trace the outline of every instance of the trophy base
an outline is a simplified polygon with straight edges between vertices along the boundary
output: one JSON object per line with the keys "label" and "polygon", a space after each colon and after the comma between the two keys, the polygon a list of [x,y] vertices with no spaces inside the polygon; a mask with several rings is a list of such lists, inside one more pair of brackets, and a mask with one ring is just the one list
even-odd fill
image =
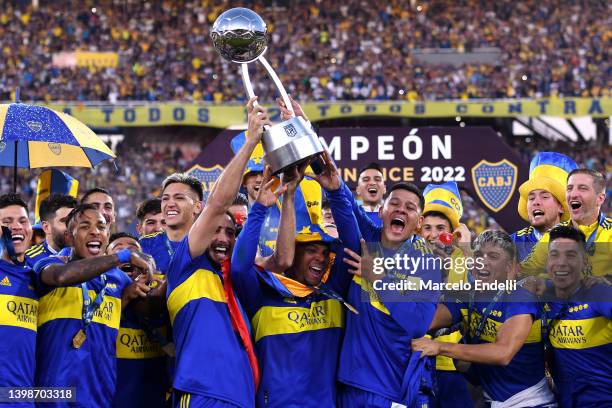
{"label": "trophy base", "polygon": [[271,168],[274,175],[278,174],[293,166],[300,164],[311,157],[322,153],[324,149],[320,142],[318,137],[303,118],[299,117],[295,117],[281,123],[274,125],[265,131],[262,140],[265,155],[264,159]]}

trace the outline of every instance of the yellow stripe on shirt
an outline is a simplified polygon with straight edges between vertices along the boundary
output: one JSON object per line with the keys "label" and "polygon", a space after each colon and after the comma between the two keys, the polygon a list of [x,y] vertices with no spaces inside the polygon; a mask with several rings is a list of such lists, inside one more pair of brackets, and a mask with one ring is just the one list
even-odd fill
{"label": "yellow stripe on shirt", "polygon": [[253,318],[252,323],[255,335],[255,341],[259,341],[263,337],[274,335],[289,334],[332,328],[342,328],[344,325],[344,312],[339,302],[335,300],[328,299],[320,302],[313,302],[309,308],[301,307],[283,307],[267,306],[260,308]]}
{"label": "yellow stripe on shirt", "polygon": [[207,298],[216,302],[227,302],[223,285],[221,279],[218,275],[211,271],[203,269],[198,269],[188,278],[174,289],[169,296],[167,301],[171,322],[173,323],[175,318],[179,311],[191,301],[203,298]]}
{"label": "yellow stripe on shirt", "polygon": [[13,326],[31,330],[37,332],[38,301],[34,299],[24,297],[2,294],[0,297],[0,325],[5,326]]}
{"label": "yellow stripe on shirt", "polygon": [[[83,303],[82,289],[79,287],[58,287],[39,299],[39,308],[38,325],[39,327],[50,321],[58,319],[74,319],[81,320]],[[94,314],[92,321],[93,322],[105,325],[118,330],[121,316],[121,299],[109,296],[105,296],[104,300],[97,311]],[[90,290],[89,295],[92,300],[96,298],[96,291]]]}
{"label": "yellow stripe on shirt", "polygon": [[612,343],[612,320],[602,316],[597,317],[577,320],[556,320],[551,323],[549,336],[552,347],[563,349],[583,349],[595,347]]}

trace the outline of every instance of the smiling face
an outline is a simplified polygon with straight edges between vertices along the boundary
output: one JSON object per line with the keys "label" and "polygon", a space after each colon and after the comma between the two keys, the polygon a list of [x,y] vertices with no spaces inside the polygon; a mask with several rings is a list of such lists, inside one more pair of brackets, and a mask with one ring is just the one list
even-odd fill
{"label": "smiling face", "polygon": [[90,258],[98,256],[104,253],[108,244],[109,234],[105,218],[97,211],[92,209],[86,210],[81,214],[78,214],[75,219],[70,222],[71,238],[77,258]]}
{"label": "smiling face", "polygon": [[376,206],[381,202],[386,191],[382,173],[375,169],[367,169],[361,173],[359,179],[356,191],[363,201],[366,206]]}
{"label": "smiling face", "polygon": [[476,259],[481,258],[482,262],[482,268],[475,268],[474,273],[474,278],[483,282],[486,283],[500,282],[512,277],[511,274],[513,267],[513,261],[508,253],[502,248],[500,246],[490,242],[486,242],[474,250],[474,256]]}
{"label": "smiling face", "polygon": [[139,223],[136,228],[138,233],[141,235],[147,235],[162,231],[164,230],[165,222],[162,216],[162,212],[156,213],[151,212],[145,214],[143,218],[142,223]]}
{"label": "smiling face", "polygon": [[252,202],[256,200],[261,184],[263,180],[263,173],[259,172],[250,172],[244,177],[244,181],[243,183],[248,195],[249,201]]}
{"label": "smiling face", "polygon": [[111,227],[115,222],[115,210],[113,198],[108,195],[101,192],[96,192],[89,195],[83,203],[87,204],[91,204],[95,206],[100,212],[104,217],[108,226]]}
{"label": "smiling face", "polygon": [[[138,241],[131,237],[128,236],[114,239],[109,245],[106,252],[110,255],[115,254],[124,249],[128,249],[132,251],[140,251],[141,247]],[[119,269],[123,270],[129,277],[133,279],[137,277],[142,271],[133,267],[131,264],[127,263],[128,264],[121,265]]]}
{"label": "smiling face", "polygon": [[199,201],[196,193],[186,184],[176,182],[168,185],[162,193],[161,203],[162,217],[164,219],[166,227],[172,229],[180,229],[192,225],[197,215],[201,212],[202,206],[201,201]]}
{"label": "smiling face", "polygon": [[66,246],[66,242],[65,238],[66,232],[66,224],[65,224],[67,217],[72,210],[70,207],[61,207],[55,212],[54,216],[47,221],[42,221],[41,224],[46,236],[47,241],[52,245],[55,250],[60,250]]}
{"label": "smiling face", "polygon": [[320,284],[322,278],[329,265],[330,259],[330,251],[328,246],[322,243],[313,242],[315,243],[302,243],[296,245],[294,262],[290,270],[291,277],[301,283],[311,286],[315,286]]}
{"label": "smiling face", "polygon": [[209,256],[215,263],[220,264],[225,260],[231,257],[234,244],[235,243],[236,229],[232,220],[226,213],[219,220],[216,230],[212,238],[212,240],[207,250]]}
{"label": "smiling face", "polygon": [[391,247],[400,245],[412,236],[422,223],[421,211],[419,205],[420,197],[410,191],[402,189],[395,189],[389,196],[380,210],[380,216],[383,222],[383,228],[381,240],[384,246]]}
{"label": "smiling face", "polygon": [[435,215],[426,215],[424,218],[422,227],[421,228],[421,235],[429,244],[441,246],[442,245],[439,239],[440,234],[445,233],[451,233],[452,231],[449,221],[443,217]]}
{"label": "smiling face", "polygon": [[581,248],[579,243],[569,238],[557,238],[549,244],[546,270],[556,289],[564,291],[570,290],[578,287],[583,276],[583,272],[587,265],[586,255],[583,248]]}
{"label": "smiling face", "polygon": [[528,194],[527,201],[527,210],[530,224],[535,228],[542,231],[548,230],[560,223],[561,219],[560,218],[564,211],[562,206],[552,194],[545,190],[533,190]]}
{"label": "smiling face", "polygon": [[596,192],[594,185],[594,180],[591,175],[580,173],[576,173],[568,178],[566,194],[566,198],[569,208],[571,219],[579,225],[589,225],[596,221],[601,207],[605,199],[605,192]]}
{"label": "smiling face", "polygon": [[0,210],[0,223],[10,229],[14,248],[18,259],[22,259],[26,250],[29,248],[32,235],[32,229],[26,209],[19,205],[10,205]]}

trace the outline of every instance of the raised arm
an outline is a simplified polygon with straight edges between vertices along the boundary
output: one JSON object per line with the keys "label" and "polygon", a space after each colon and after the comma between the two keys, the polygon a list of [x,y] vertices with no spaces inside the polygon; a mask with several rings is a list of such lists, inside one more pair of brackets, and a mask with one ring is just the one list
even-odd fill
{"label": "raised arm", "polygon": [[189,232],[189,254],[194,258],[205,252],[217,227],[217,221],[227,210],[231,205],[239,189],[244,170],[253,151],[261,139],[264,124],[271,125],[267,113],[261,106],[252,107],[257,97],[253,97],[247,104],[248,118],[248,136],[243,146],[221,174],[209,196],[206,205]]}
{"label": "raised arm", "polygon": [[278,198],[287,188],[283,186],[275,192],[279,180],[271,175],[270,169],[266,166],[264,174],[264,180],[258,194],[256,201],[251,209],[243,230],[236,241],[232,255],[231,270],[232,278],[236,292],[249,314],[255,309],[255,305],[259,304],[261,296],[260,285],[257,268],[255,264],[258,248],[258,241],[264,221],[270,206],[275,205]]}
{"label": "raised arm", "polygon": [[128,262],[144,270],[148,277],[145,281],[149,281],[155,269],[155,263],[152,257],[146,254],[136,251],[132,251],[125,249],[116,254],[83,259],[64,263],[60,258],[42,260],[35,265],[35,271],[40,274],[40,281],[45,285],[54,287],[78,284],[88,281],[102,274],[112,268],[117,267]]}

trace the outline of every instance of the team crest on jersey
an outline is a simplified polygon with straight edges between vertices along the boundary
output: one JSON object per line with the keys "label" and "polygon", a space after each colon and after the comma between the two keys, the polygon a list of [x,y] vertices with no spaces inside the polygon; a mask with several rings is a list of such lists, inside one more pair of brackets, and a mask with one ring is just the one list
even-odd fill
{"label": "team crest on jersey", "polygon": [[189,175],[195,177],[200,180],[203,186],[204,197],[202,201],[206,202],[209,194],[216,181],[219,177],[224,169],[222,166],[218,165],[209,168],[198,165],[195,165],[185,173]]}
{"label": "team crest on jersey", "polygon": [[482,160],[472,168],[472,179],[475,190],[481,201],[490,209],[495,212],[502,210],[510,200],[515,190],[518,172],[517,166],[506,159],[494,163]]}

